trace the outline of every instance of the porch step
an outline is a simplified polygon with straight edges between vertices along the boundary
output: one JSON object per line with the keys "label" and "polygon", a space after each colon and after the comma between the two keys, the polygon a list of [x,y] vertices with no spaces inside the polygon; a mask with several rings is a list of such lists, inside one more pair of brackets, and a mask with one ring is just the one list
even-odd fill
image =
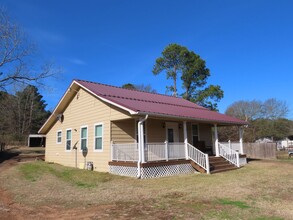
{"label": "porch step", "polygon": [[216,173],[228,171],[237,169],[239,168],[234,165],[229,163],[228,161],[221,157],[217,157],[211,156],[209,157],[210,167],[210,172],[211,174]]}
{"label": "porch step", "polygon": [[193,161],[191,160],[190,162],[193,168],[197,171],[201,173],[206,173],[206,170],[201,167]]}

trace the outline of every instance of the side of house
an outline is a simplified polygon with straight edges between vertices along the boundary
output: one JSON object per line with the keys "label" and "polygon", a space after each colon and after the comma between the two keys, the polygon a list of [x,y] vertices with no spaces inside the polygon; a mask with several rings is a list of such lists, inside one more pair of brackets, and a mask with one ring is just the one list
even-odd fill
{"label": "side of house", "polygon": [[[47,134],[47,139],[46,156],[45,154],[46,161],[57,163],[67,166],[83,168],[87,161],[91,161],[94,165],[94,170],[103,171],[108,171],[109,169],[107,164],[110,159],[110,145],[111,125],[110,120],[126,119],[130,117],[126,114],[104,103],[93,96],[83,89],[79,89],[78,91],[70,91],[75,93],[69,102],[68,105],[63,112],[63,117],[62,121],[57,119]],[[82,148],[87,149],[87,151],[83,151]]]}

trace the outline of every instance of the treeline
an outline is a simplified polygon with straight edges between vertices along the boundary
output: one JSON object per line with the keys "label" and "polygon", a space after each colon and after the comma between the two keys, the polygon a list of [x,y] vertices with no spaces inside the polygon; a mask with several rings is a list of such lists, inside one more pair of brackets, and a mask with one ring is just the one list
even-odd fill
{"label": "treeline", "polygon": [[[248,122],[249,124],[244,130],[244,142],[254,142],[259,139],[265,138],[269,138],[275,141],[281,140],[289,136],[293,135],[293,121],[286,118],[288,114],[289,110],[288,106],[285,102],[272,98],[265,101],[251,100],[253,101],[239,101],[234,103],[227,108],[225,114],[233,116],[239,118]],[[219,129],[219,136],[220,140],[225,141],[229,140],[234,141],[239,140],[238,129],[237,127],[224,127]]]}
{"label": "treeline", "polygon": [[43,124],[50,114],[50,112],[46,110],[46,106],[45,102],[35,86],[29,85],[22,90],[15,93],[15,95],[8,94],[8,93],[0,90],[0,142],[4,142],[8,144],[26,144],[26,139],[29,134],[37,133],[39,129]]}

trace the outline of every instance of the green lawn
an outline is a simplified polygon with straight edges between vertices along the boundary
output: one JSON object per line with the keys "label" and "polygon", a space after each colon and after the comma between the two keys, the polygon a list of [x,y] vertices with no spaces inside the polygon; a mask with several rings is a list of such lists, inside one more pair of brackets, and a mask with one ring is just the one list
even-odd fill
{"label": "green lawn", "polygon": [[[0,180],[2,187],[8,190],[13,196],[15,201],[37,209],[43,206],[53,205],[66,210],[83,207],[83,209],[93,212],[93,217],[98,209],[100,216],[105,216],[109,218],[116,218],[120,217],[140,219],[292,219],[293,213],[293,158],[284,160],[258,161],[252,161],[241,169],[212,175],[197,174],[142,180],[91,171],[81,170],[43,162],[23,163],[0,174]],[[98,207],[108,207],[104,209]]]}

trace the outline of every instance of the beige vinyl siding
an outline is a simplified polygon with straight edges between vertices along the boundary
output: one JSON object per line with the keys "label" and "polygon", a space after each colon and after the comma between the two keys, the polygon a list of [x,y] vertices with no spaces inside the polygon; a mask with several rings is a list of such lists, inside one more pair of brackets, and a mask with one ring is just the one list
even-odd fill
{"label": "beige vinyl siding", "polygon": [[165,142],[166,138],[166,130],[163,126],[165,122],[166,121],[160,120],[148,119],[146,125],[147,123],[147,129],[146,131],[148,143],[149,142],[151,143],[162,142],[160,143]]}
{"label": "beige vinyl siding", "polygon": [[[77,168],[82,163],[89,161],[92,161],[94,165],[94,170],[101,171],[109,171],[108,162],[110,159],[110,120],[117,119],[129,118],[130,116],[117,109],[113,109],[107,104],[106,104],[82,89],[78,91],[71,91],[78,94],[71,101],[64,112],[63,111],[64,118],[63,122],[58,121],[55,123],[47,134],[46,153],[46,161],[58,163],[63,165],[75,167],[75,152],[77,155]],[[94,152],[94,126],[99,123],[103,123],[103,152]],[[80,148],[80,128],[87,125],[88,129],[88,152],[85,158]],[[66,151],[66,129],[70,129],[72,129],[72,146],[76,145],[77,151],[74,150]],[[56,144],[56,135],[58,130],[62,130],[62,144]]]}
{"label": "beige vinyl siding", "polygon": [[135,134],[135,119],[131,119],[129,120],[115,121],[111,123],[111,132],[112,130],[111,136],[111,140],[115,143],[119,144],[120,143],[133,143],[136,141]]}
{"label": "beige vinyl siding", "polygon": [[184,142],[184,133],[183,129],[184,131],[183,125],[184,124],[180,122],[178,125],[179,127],[178,132],[179,130],[179,142]]}
{"label": "beige vinyl siding", "polygon": [[[166,123],[171,122],[173,121],[163,120],[150,119],[148,120],[147,121],[147,136],[148,142],[165,142],[166,140]],[[179,142],[184,142],[184,135],[183,126],[183,122],[176,122],[174,123],[178,123]]]}
{"label": "beige vinyl siding", "polygon": [[110,119],[111,121],[118,120],[128,119],[133,118],[128,114],[125,113],[127,112],[123,113],[121,112],[124,111],[112,105],[108,104],[106,105],[109,107],[109,111]]}

